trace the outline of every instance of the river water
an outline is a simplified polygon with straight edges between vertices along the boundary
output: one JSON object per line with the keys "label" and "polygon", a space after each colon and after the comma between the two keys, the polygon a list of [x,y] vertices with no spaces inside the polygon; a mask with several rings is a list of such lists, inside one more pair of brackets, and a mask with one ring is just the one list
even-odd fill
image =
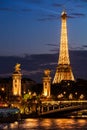
{"label": "river water", "polygon": [[67,118],[63,119],[65,118],[61,119],[56,119],[50,118],[52,119],[45,118],[47,119],[43,118],[39,118],[35,119],[29,118],[30,119],[25,119],[19,122],[10,123],[8,124],[6,123],[0,124],[0,130],[87,130],[87,119],[65,119]]}

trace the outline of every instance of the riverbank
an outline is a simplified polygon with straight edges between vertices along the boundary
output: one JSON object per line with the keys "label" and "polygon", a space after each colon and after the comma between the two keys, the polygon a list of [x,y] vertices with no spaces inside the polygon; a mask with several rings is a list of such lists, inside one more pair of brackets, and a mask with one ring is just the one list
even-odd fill
{"label": "riverbank", "polygon": [[83,129],[86,130],[87,128],[87,119],[75,119],[59,118],[54,119],[56,118],[26,118],[28,119],[24,119],[19,122],[15,121],[17,122],[11,123],[6,123],[0,124],[0,130],[66,130],[64,129],[69,130],[78,130],[76,129],[83,130]]}

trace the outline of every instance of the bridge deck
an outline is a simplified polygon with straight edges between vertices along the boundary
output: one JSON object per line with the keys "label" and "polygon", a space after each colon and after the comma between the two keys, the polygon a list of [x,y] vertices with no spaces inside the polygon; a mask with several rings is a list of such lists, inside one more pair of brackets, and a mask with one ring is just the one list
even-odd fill
{"label": "bridge deck", "polygon": [[45,116],[50,117],[55,116],[53,117],[63,116],[72,112],[81,110],[86,109],[87,109],[87,104],[79,104],[81,105],[76,104],[78,105],[69,106],[60,108],[60,107],[57,109],[46,111],[44,111],[37,114],[42,117],[47,117]]}

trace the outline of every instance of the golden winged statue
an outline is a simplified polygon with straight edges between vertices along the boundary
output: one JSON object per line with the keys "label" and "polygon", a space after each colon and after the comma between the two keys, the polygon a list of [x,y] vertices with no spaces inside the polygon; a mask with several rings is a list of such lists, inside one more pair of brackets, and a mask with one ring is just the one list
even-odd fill
{"label": "golden winged statue", "polygon": [[22,65],[18,63],[17,63],[14,68],[15,68],[16,73],[17,72],[21,70],[20,66]]}

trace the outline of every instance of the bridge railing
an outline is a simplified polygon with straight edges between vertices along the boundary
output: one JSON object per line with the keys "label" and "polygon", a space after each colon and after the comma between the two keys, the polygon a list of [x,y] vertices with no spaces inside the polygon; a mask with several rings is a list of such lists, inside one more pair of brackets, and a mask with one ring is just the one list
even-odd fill
{"label": "bridge railing", "polygon": [[48,112],[49,111],[56,110],[64,108],[76,106],[83,105],[87,105],[87,100],[81,100],[75,101],[77,100],[74,100],[70,101],[58,101],[58,103],[54,104],[52,103],[51,105],[51,102],[47,104],[48,103],[42,103],[42,105],[38,107],[38,113]]}

